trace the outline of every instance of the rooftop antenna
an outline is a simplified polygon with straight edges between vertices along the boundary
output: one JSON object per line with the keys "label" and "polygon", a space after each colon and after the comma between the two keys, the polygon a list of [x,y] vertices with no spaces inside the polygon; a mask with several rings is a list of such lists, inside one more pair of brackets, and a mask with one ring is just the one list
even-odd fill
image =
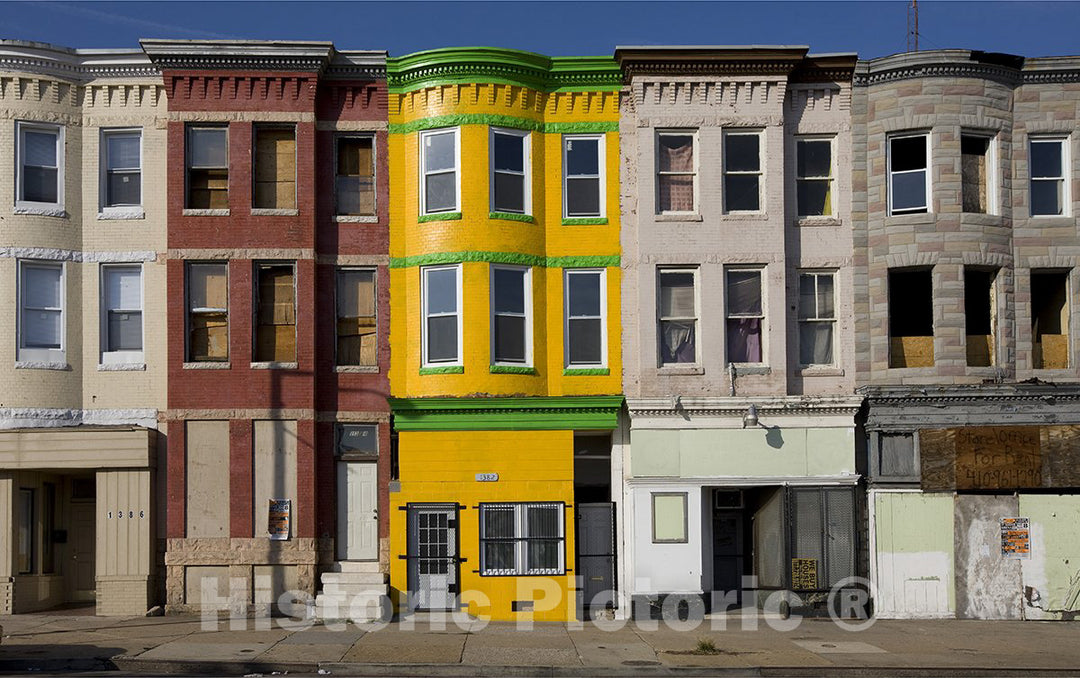
{"label": "rooftop antenna", "polygon": [[917,0],[910,0],[907,15],[908,22],[907,39],[907,52],[919,51],[919,28],[918,5]]}

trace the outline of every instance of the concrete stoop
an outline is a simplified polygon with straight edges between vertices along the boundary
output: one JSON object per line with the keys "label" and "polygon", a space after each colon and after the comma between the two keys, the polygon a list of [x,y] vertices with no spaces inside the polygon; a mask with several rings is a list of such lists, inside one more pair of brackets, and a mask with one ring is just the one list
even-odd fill
{"label": "concrete stoop", "polygon": [[380,572],[378,561],[339,561],[333,565],[331,570],[324,572],[321,577],[322,590],[316,596],[314,614],[317,619],[328,621],[351,620],[357,622],[381,620],[389,611],[384,609],[384,603],[387,599],[388,585],[387,574]]}

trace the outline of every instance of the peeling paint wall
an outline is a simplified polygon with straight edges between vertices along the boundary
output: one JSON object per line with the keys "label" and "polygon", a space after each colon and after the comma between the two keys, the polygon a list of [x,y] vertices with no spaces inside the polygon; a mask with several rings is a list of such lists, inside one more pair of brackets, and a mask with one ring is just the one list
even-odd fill
{"label": "peeling paint wall", "polygon": [[917,618],[952,617],[956,608],[953,568],[954,556],[953,495],[949,494],[935,494],[912,491],[872,491],[873,525],[876,548],[875,607],[877,616],[883,618]]}
{"label": "peeling paint wall", "polygon": [[1080,520],[1080,495],[1020,495],[1019,500],[1019,514],[1031,520],[1031,559],[1021,561],[1024,592],[1024,618],[1039,620],[1080,620]]}
{"label": "peeling paint wall", "polygon": [[1016,496],[962,495],[955,496],[956,608],[957,617],[977,619],[1003,619],[1018,620],[1022,618],[1021,561],[1001,557],[1000,518],[1020,515]]}

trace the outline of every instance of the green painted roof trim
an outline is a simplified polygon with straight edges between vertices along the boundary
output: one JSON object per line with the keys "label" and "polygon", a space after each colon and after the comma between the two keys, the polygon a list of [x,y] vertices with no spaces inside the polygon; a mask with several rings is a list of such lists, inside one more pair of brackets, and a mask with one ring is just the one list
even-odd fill
{"label": "green painted roof trim", "polygon": [[464,366],[456,365],[458,366],[446,366],[422,367],[418,370],[420,375],[431,375],[454,374],[464,374]]}
{"label": "green painted roof trim", "polygon": [[567,368],[563,370],[563,376],[606,376],[610,375],[610,368]]}
{"label": "green painted roof trim", "polygon": [[601,217],[586,218],[582,217],[575,218],[562,218],[562,225],[606,225],[609,223],[607,218]]}
{"label": "green painted roof trim", "polygon": [[393,412],[395,430],[402,431],[504,430],[610,430],[616,428],[623,397],[613,396],[528,397],[506,398],[390,398],[389,402]]}
{"label": "green painted roof trim", "polygon": [[535,367],[507,365],[490,365],[490,374],[505,374],[528,375],[536,375],[537,371]]}
{"label": "green painted roof trim", "polygon": [[485,125],[545,133],[579,134],[617,132],[620,124],[615,121],[546,122],[514,116],[491,114],[456,114],[419,119],[404,123],[391,123],[388,130],[392,134],[409,134],[424,130],[471,125]]}
{"label": "green painted roof trim", "polygon": [[462,220],[462,212],[445,212],[443,213],[437,213],[422,215],[418,216],[417,223],[424,223],[438,221]]}
{"label": "green painted roof trim", "polygon": [[590,255],[555,257],[507,252],[464,251],[460,252],[442,252],[404,257],[391,257],[390,268],[406,268],[446,264],[467,263],[489,263],[552,268],[576,268],[619,267],[621,260],[620,255]]}
{"label": "green painted roof trim", "polygon": [[514,221],[528,223],[536,223],[533,215],[495,211],[489,212],[489,218],[493,219]]}
{"label": "green painted roof trim", "polygon": [[619,91],[622,79],[621,70],[613,57],[550,57],[525,51],[490,47],[458,47],[429,50],[387,59],[387,82],[389,90],[394,93],[403,93],[422,88],[449,84],[490,83],[517,85],[540,91]]}

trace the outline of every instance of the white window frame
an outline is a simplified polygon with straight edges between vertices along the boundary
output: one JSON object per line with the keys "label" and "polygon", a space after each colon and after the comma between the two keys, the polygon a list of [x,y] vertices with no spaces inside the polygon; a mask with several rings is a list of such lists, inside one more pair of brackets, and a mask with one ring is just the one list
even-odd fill
{"label": "white window frame", "polygon": [[[463,315],[462,302],[463,298],[462,281],[462,264],[447,265],[426,266],[421,268],[421,301],[422,305],[421,348],[422,352],[421,361],[422,367],[463,366]],[[428,318],[431,317],[428,312],[428,273],[439,270],[453,270],[455,274],[456,296],[456,313],[452,314],[440,313],[435,317],[447,317],[453,314],[457,319],[457,357],[452,360],[444,360],[432,362],[428,360]]]}
{"label": "white window frame", "polygon": [[[58,215],[63,212],[65,203],[65,126],[28,121],[16,121],[16,178],[15,209],[32,213],[44,213],[50,215]],[[44,202],[24,200],[24,183],[23,160],[25,144],[24,140],[26,131],[55,134],[56,142],[57,198],[56,202]]]}
{"label": "white window frame", "polygon": [[[796,213],[801,218],[826,218],[835,217],[837,213],[836,202],[837,195],[836,190],[837,186],[836,179],[837,174],[836,139],[835,135],[800,135],[795,137],[795,151],[796,159],[795,168],[796,190]],[[829,177],[813,176],[800,176],[798,159],[801,142],[828,142],[830,159],[829,169],[830,173]],[[830,209],[828,213],[820,215],[803,215],[798,200],[798,186],[801,181],[822,181],[827,179],[829,188],[829,201]]]}
{"label": "white window frame", "polygon": [[[986,215],[996,215],[1000,214],[998,199],[998,135],[991,131],[966,129],[962,127],[960,137],[976,137],[988,140],[986,159],[987,207]],[[963,210],[963,190],[961,186],[960,203]],[[963,177],[963,170],[961,166],[961,184]]]}
{"label": "white window frame", "polygon": [[[1029,171],[1028,194],[1029,216],[1033,218],[1056,218],[1071,216],[1070,165],[1069,141],[1071,136],[1067,135],[1030,135],[1028,139],[1028,167]],[[1061,210],[1059,214],[1035,214],[1031,212],[1031,190],[1032,182],[1037,179],[1044,180],[1052,179],[1060,181],[1062,185],[1061,192]],[[1031,166],[1031,146],[1037,143],[1058,143],[1061,155],[1061,167],[1062,175],[1055,177],[1034,176]]]}
{"label": "white window frame", "polygon": [[[564,357],[564,368],[569,369],[602,369],[607,367],[608,361],[607,292],[606,268],[571,268],[564,269],[563,282],[564,311],[563,315]],[[597,363],[570,363],[569,327],[570,323],[570,288],[569,281],[571,275],[599,275],[600,316],[575,316],[575,318],[586,319],[599,318],[601,330],[600,342],[601,346],[601,361]]]}
{"label": "white window frame", "polygon": [[[103,218],[134,218],[143,216],[144,186],[143,180],[144,170],[144,158],[143,127],[126,128],[101,128],[99,136],[99,215]],[[108,205],[108,139],[114,136],[137,136],[139,140],[139,163],[138,172],[140,179],[140,192],[138,205]]]}
{"label": "white window frame", "polygon": [[[801,299],[797,296],[796,301],[796,320],[799,333],[796,346],[799,366],[803,368],[812,367],[829,367],[837,365],[837,354],[838,300],[837,287],[838,271],[834,269],[799,269],[797,273],[797,282],[796,295],[801,294],[801,280],[803,276],[810,276],[814,277],[815,295],[815,312],[819,312],[817,300],[818,279],[825,276],[832,277],[832,293],[833,313],[832,317],[822,317],[816,313],[814,317],[803,318],[800,314]],[[832,363],[802,363],[801,358],[803,329],[805,324],[832,322],[831,347]]]}
{"label": "white window frame", "polygon": [[[341,218],[377,218],[379,206],[378,193],[378,166],[379,160],[377,139],[374,134],[352,133],[336,134],[334,138],[333,159],[334,193],[334,216]],[[372,146],[372,170],[373,206],[372,215],[355,215],[343,214],[340,208],[338,186],[338,181],[339,174],[338,170],[339,156],[339,145],[341,141],[348,139],[370,139]]]}
{"label": "white window frame", "polygon": [[[100,365],[135,364],[145,364],[146,328],[145,295],[145,269],[142,263],[131,263],[106,264],[100,265],[99,278],[99,296],[100,350]],[[106,284],[106,277],[110,269],[125,269],[138,269],[140,285],[140,307],[138,311],[141,315],[141,342],[142,350],[136,351],[108,351],[109,328],[108,319],[109,310],[108,303],[108,292]]]}
{"label": "white window frame", "polygon": [[[17,361],[22,362],[66,364],[67,280],[66,267],[63,262],[27,259],[18,261],[18,285],[17,294],[18,322]],[[48,308],[39,310],[60,311],[60,332],[58,349],[31,347],[24,346],[25,336],[23,330],[24,314],[27,310],[23,305],[25,285],[24,280],[24,272],[27,268],[58,269],[60,273],[60,305],[58,309]]]}
{"label": "white window frame", "polygon": [[[530,131],[509,128],[491,126],[489,130],[489,203],[491,212],[498,212],[528,215],[532,215],[532,208],[531,135]],[[505,135],[522,139],[523,171],[520,175],[518,173],[495,169],[495,135]],[[495,182],[496,174],[504,174],[512,176],[521,176],[523,183],[523,206],[522,211],[504,210],[497,209],[495,203]]]}
{"label": "white window frame", "polygon": [[[724,268],[724,297],[725,301],[724,316],[725,364],[733,363],[730,359],[731,347],[727,345],[728,335],[727,323],[730,319],[749,318],[759,318],[761,322],[761,361],[755,363],[737,362],[733,364],[740,365],[763,366],[768,364],[768,315],[766,266],[730,266]],[[730,310],[728,273],[755,272],[759,273],[759,279],[761,302],[761,315],[733,315]]]}
{"label": "white window frame", "polygon": [[[563,134],[562,139],[562,191],[563,219],[593,219],[606,217],[606,162],[606,134]],[[599,213],[586,215],[578,214],[573,215],[569,214],[568,197],[568,179],[597,179],[599,198],[598,203]],[[598,175],[570,175],[567,160],[568,144],[576,140],[597,141],[597,149]]]}
{"label": "white window frame", "polygon": [[[888,216],[912,214],[927,214],[932,213],[932,176],[931,131],[922,131],[920,132],[908,132],[886,136],[887,174],[887,184],[886,189],[888,201]],[[924,173],[925,179],[924,183],[925,187],[924,207],[904,208],[897,212],[893,206],[894,191],[893,184],[894,173],[892,167],[893,158],[892,147],[893,141],[917,137],[923,138],[926,150],[926,166],[921,170],[906,170],[900,171],[894,174],[912,174],[920,171]]]}
{"label": "white window frame", "polygon": [[[655,205],[654,214],[659,215],[693,215],[699,213],[700,197],[699,183],[700,169],[700,149],[698,133],[698,129],[658,129],[655,134],[654,141],[654,195]],[[692,141],[693,165],[692,175],[693,179],[693,205],[690,211],[674,210],[662,210],[660,204],[660,176],[685,176],[692,173],[688,172],[661,172],[659,167],[660,151],[660,139],[665,136],[690,136]]]}
{"label": "white window frame", "polygon": [[[765,137],[764,130],[751,128],[732,128],[723,130],[723,147],[722,160],[723,166],[721,190],[725,214],[761,214],[765,212],[765,201],[763,197],[767,194],[765,188],[766,166]],[[728,197],[726,189],[726,179],[728,175],[739,176],[756,176],[758,180],[758,208],[754,210],[736,210],[728,207]],[[758,170],[754,171],[746,170],[728,170],[728,139],[733,136],[758,136]]]}
{"label": "white window frame", "polygon": [[[460,127],[448,127],[421,131],[418,136],[419,152],[419,191],[420,211],[421,215],[454,213],[461,211],[461,154]],[[455,153],[455,165],[453,170],[440,170],[432,174],[444,174],[452,171],[455,176],[455,205],[451,208],[434,211],[427,210],[426,201],[426,182],[428,174],[426,167],[425,143],[428,138],[443,134],[452,134],[454,139]]]}
{"label": "white window frame", "polygon": [[[700,312],[701,307],[700,292],[700,279],[698,267],[679,266],[663,267],[657,267],[656,279],[657,351],[658,365],[662,367],[695,367],[700,366],[701,359]],[[694,313],[693,317],[671,316],[662,316],[662,276],[667,273],[678,273],[689,274],[693,275],[694,299]],[[669,362],[663,362],[663,321],[692,321],[694,326],[694,344],[695,352],[694,359],[691,363]]]}
{"label": "white window frame", "polygon": [[[563,575],[566,571],[566,505],[562,502],[500,502],[496,503],[480,503],[479,508],[480,575],[485,576],[512,576]],[[559,539],[561,546],[558,551],[559,556],[557,568],[528,568],[528,546],[529,542],[527,512],[529,507],[553,508],[557,511],[559,526]],[[491,508],[501,509],[512,508],[514,512],[514,567],[500,569],[488,568],[485,557],[484,541],[503,541],[507,540],[485,535],[485,512]]]}
{"label": "white window frame", "polygon": [[[505,265],[491,265],[489,274],[490,278],[489,290],[490,310],[491,364],[503,366],[533,367],[533,337],[532,268],[528,267]],[[525,344],[524,348],[525,360],[521,362],[500,360],[496,360],[496,341],[495,328],[497,315],[505,315],[513,317],[522,317],[518,314],[495,313],[495,274],[496,270],[505,270],[523,272],[525,333],[524,338]]]}

